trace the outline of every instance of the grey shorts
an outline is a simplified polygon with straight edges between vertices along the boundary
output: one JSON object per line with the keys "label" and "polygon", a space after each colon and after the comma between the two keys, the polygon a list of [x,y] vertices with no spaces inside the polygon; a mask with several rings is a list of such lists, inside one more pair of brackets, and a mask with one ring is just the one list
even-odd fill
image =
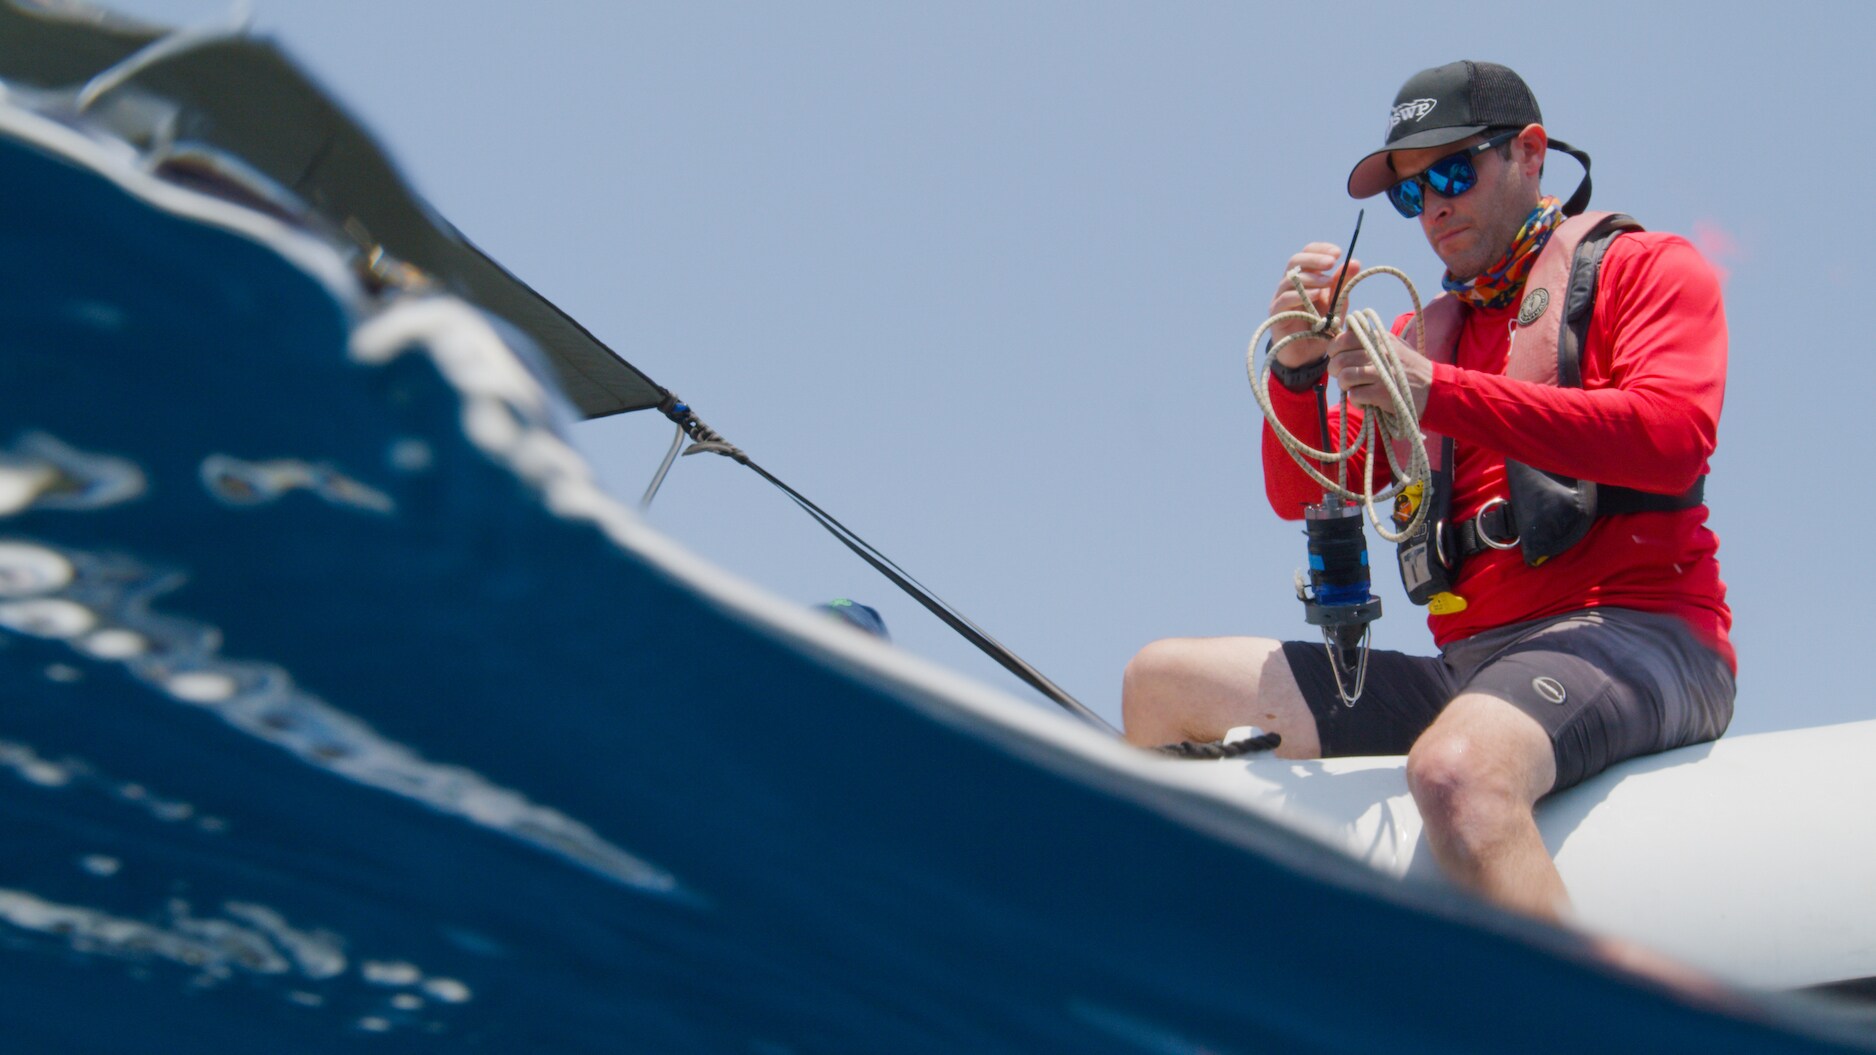
{"label": "grey shorts", "polygon": [[1718,738],[1732,720],[1735,680],[1724,659],[1698,641],[1683,620],[1667,615],[1604,607],[1500,628],[1452,644],[1437,658],[1377,650],[1370,655],[1364,693],[1352,708],[1340,702],[1326,652],[1320,642],[1286,642],[1282,650],[1316,720],[1324,757],[1404,754],[1452,698],[1466,691],[1482,692],[1508,701],[1537,720],[1551,738],[1557,766],[1556,791],[1572,786],[1621,760]]}

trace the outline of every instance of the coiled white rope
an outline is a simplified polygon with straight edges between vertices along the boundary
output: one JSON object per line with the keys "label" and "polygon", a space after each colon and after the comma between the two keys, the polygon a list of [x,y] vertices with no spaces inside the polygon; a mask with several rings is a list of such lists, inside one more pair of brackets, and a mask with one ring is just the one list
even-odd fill
{"label": "coiled white rope", "polygon": [[[1347,326],[1353,330],[1388,395],[1390,406],[1366,409],[1359,433],[1338,452],[1319,450],[1306,444],[1285,428],[1273,409],[1268,389],[1275,356],[1295,340],[1333,338],[1341,331],[1342,313],[1355,288],[1370,277],[1385,274],[1397,278],[1405,285],[1418,321],[1423,306],[1412,282],[1401,270],[1379,265],[1364,270],[1347,282],[1327,316],[1318,310],[1303,284],[1301,268],[1291,270],[1287,276],[1308,309],[1274,313],[1255,331],[1247,351],[1247,369],[1253,393],[1278,440],[1296,463],[1329,493],[1364,504],[1369,520],[1385,540],[1397,543],[1414,534],[1424,523],[1428,502],[1415,501],[1409,521],[1398,531],[1392,531],[1375,509],[1376,501],[1386,501],[1417,485],[1423,497],[1432,475],[1406,371],[1388,343],[1389,331],[1374,309],[1362,309],[1347,317]],[[1365,448],[1362,488],[1358,493],[1323,474],[1312,462],[1337,465],[1345,481],[1347,460]],[[1259,364],[1258,350],[1271,326],[1288,321],[1308,322],[1311,326],[1276,340]],[[1394,477],[1392,485],[1378,495],[1373,488],[1377,453],[1385,457]],[[1396,459],[1394,439],[1410,451],[1406,467]],[[1424,329],[1415,324],[1416,350],[1425,356]],[[1347,433],[1348,401],[1345,392],[1342,401],[1342,432]]]}

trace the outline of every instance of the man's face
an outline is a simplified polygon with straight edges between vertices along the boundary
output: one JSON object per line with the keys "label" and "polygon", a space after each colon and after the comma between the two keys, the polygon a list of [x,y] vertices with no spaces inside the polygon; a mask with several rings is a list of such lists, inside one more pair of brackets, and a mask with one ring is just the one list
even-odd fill
{"label": "man's face", "polygon": [[[1537,201],[1536,164],[1529,162],[1532,128],[1508,144],[1513,158],[1506,160],[1499,149],[1488,150],[1471,158],[1480,180],[1472,189],[1454,199],[1429,192],[1425,193],[1425,207],[1418,219],[1432,249],[1456,279],[1472,279],[1498,260],[1507,250]],[[1483,133],[1454,144],[1391,153],[1390,164],[1400,177],[1421,173],[1435,161],[1487,138]],[[1543,147],[1539,144],[1534,156],[1541,158]]]}

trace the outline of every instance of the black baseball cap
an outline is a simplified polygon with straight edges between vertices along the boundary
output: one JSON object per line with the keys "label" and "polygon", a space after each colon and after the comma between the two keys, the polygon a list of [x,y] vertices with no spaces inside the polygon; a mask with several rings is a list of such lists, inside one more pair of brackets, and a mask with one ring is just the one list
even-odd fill
{"label": "black baseball cap", "polygon": [[[1506,66],[1487,62],[1459,61],[1417,72],[1401,88],[1390,111],[1385,146],[1361,159],[1348,176],[1348,193],[1357,199],[1380,194],[1398,179],[1388,162],[1389,152],[1440,146],[1457,142],[1490,129],[1521,129],[1530,124],[1542,124],[1543,119],[1533,92],[1518,74]],[[1589,204],[1588,155],[1552,138],[1549,145],[1576,158],[1585,167],[1584,181],[1562,211],[1574,216]]]}

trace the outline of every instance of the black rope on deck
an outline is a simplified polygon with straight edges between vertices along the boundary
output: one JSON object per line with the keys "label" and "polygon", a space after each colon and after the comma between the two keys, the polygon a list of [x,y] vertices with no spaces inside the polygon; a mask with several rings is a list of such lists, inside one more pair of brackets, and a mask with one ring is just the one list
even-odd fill
{"label": "black rope on deck", "polygon": [[1270,751],[1281,744],[1281,736],[1276,733],[1266,733],[1230,743],[1186,741],[1159,746],[1154,750],[1175,757],[1198,760],[1230,759]]}

